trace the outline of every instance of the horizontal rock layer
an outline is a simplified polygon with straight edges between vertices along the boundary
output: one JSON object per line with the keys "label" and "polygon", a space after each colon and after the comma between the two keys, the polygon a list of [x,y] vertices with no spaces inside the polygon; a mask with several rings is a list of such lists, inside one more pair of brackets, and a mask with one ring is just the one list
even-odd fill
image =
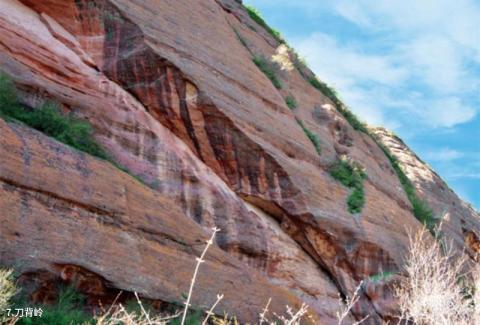
{"label": "horizontal rock layer", "polygon": [[[160,196],[136,180],[107,163],[78,152],[24,127],[0,121],[1,140],[0,153],[0,203],[2,222],[0,233],[0,259],[4,265],[17,266],[21,271],[30,272],[38,270],[47,271],[68,279],[67,273],[76,272],[74,266],[101,275],[108,286],[137,292],[148,298],[181,303],[182,292],[187,292],[196,261],[205,245],[209,235],[179,209],[169,198]],[[204,308],[215,301],[217,293],[225,293],[225,299],[220,308],[230,313],[237,312],[239,302],[243,300],[239,316],[245,319],[255,319],[258,313],[272,296],[277,312],[283,312],[286,304],[300,307],[300,300],[280,287],[269,284],[265,278],[215,246],[208,251],[207,262],[202,264],[198,280],[203,285],[196,287],[193,303]],[[95,286],[86,289],[94,290]]]}

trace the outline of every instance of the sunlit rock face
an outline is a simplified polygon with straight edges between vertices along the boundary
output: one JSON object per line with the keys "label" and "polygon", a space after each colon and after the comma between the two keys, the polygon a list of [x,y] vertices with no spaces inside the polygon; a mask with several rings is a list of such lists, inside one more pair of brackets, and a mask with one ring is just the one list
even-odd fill
{"label": "sunlit rock face", "polygon": [[[298,306],[305,301],[316,324],[335,324],[339,297],[351,296],[360,282],[383,272],[401,273],[409,232],[421,227],[396,175],[384,153],[368,135],[354,130],[329,100],[309,84],[296,68],[278,71],[283,87],[278,91],[252,61],[252,56],[270,57],[279,53],[277,41],[250,18],[238,1],[136,0],[71,1],[67,0],[0,0],[0,68],[14,77],[23,103],[33,107],[46,100],[56,100],[64,110],[88,120],[94,126],[96,138],[119,164],[141,179],[143,184],[107,163],[77,152],[27,128],[0,122],[0,206],[1,264],[18,267],[27,278],[75,280],[76,285],[91,296],[108,296],[111,289],[140,292],[145,298],[179,303],[187,290],[195,262],[213,225],[221,229],[198,278],[193,304],[203,307],[211,306],[219,292],[226,295],[219,308],[244,321],[254,321],[271,296],[273,312],[282,313],[285,305]],[[452,229],[459,247],[478,229],[478,216],[455,197],[441,194],[437,187],[444,183],[425,165],[404,163],[404,167],[423,196],[441,211],[448,209]],[[329,170],[340,156],[347,156],[365,169],[365,205],[360,215],[349,214],[346,201],[350,191],[330,176]],[[390,283],[369,283],[350,316],[352,321],[370,315],[366,323],[377,324],[393,315],[395,306]],[[299,120],[321,140],[320,156],[296,120]],[[402,162],[413,155],[405,146],[392,147]],[[291,111],[284,102],[286,96],[294,96],[298,107]],[[48,289],[36,294],[38,300],[48,300]]]}
{"label": "sunlit rock face", "polygon": [[466,253],[470,255],[473,259],[478,259],[477,255],[480,253],[480,241],[478,238],[478,230],[480,226],[480,215],[472,206],[460,199],[458,195],[452,190],[430,166],[423,161],[413,152],[409,149],[403,141],[393,134],[382,128],[377,128],[375,133],[397,158],[404,171],[415,187],[419,196],[426,201],[433,210],[435,215],[441,222],[441,231],[461,250],[466,249]]}

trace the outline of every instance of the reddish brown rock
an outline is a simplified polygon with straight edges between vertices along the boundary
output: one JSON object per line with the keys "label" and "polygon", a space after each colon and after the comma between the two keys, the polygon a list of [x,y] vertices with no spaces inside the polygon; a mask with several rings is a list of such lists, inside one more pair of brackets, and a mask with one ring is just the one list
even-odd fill
{"label": "reddish brown rock", "polygon": [[420,198],[426,201],[433,210],[436,218],[443,224],[441,230],[461,251],[467,247],[467,253],[476,258],[478,253],[480,253],[480,247],[478,237],[480,234],[480,214],[470,205],[458,197],[458,196],[441,178],[431,167],[419,158],[416,154],[412,152],[404,142],[392,133],[379,127],[375,132],[379,137],[384,145],[388,147],[394,156],[397,157],[402,168],[415,187]]}
{"label": "reddish brown rock", "polygon": [[[187,292],[195,263],[209,235],[183,213],[169,198],[159,196],[153,191],[108,163],[94,159],[47,138],[35,131],[0,121],[0,129],[2,136],[0,140],[0,207],[2,222],[0,233],[0,259],[3,265],[17,266],[19,272],[48,271],[67,281],[75,283],[83,292],[94,295],[101,295],[104,290],[103,283],[89,273],[100,274],[113,287],[137,292],[148,298],[180,302],[183,292]],[[285,305],[290,304],[299,307],[300,302],[294,295],[279,287],[268,284],[266,279],[216,247],[211,247],[198,279],[202,285],[196,287],[193,303],[206,309],[219,293],[224,293],[226,298],[220,308],[245,320],[254,319],[271,296],[277,312],[283,312]],[[43,290],[44,294],[35,298],[42,301],[48,300],[48,290]]]}
{"label": "reddish brown rock", "polygon": [[[18,168],[11,190],[42,189],[42,200],[53,202],[45,215],[15,209],[8,221],[17,228],[22,215],[32,222],[48,220],[61,234],[50,233],[46,224],[38,238],[49,238],[41,261],[36,256],[26,259],[35,264],[76,264],[64,260],[66,250],[68,258],[89,265],[77,264],[109,280],[119,289],[142,291],[147,297],[170,301],[177,299],[178,287],[189,273],[174,273],[170,265],[174,249],[158,248],[149,241],[159,235],[142,227],[161,227],[155,223],[180,221],[161,231],[170,246],[170,239],[191,235],[182,264],[172,264],[184,270],[197,247],[194,241],[203,235],[197,224],[207,229],[215,225],[221,228],[215,252],[235,270],[271,283],[280,292],[278,298],[295,296],[306,302],[325,324],[334,323],[338,295],[351,296],[359,282],[382,271],[399,272],[408,244],[407,232],[420,226],[392,167],[382,151],[369,136],[355,131],[334,108],[329,100],[310,85],[297,70],[278,72],[284,88],[277,90],[252,62],[252,55],[272,56],[278,43],[250,18],[237,1],[121,0],[76,1],[70,0],[1,0],[0,25],[0,68],[13,76],[22,94],[21,101],[34,107],[44,99],[54,99],[62,104],[63,108],[89,120],[95,128],[97,138],[117,161],[157,191],[147,190],[128,177],[83,155],[61,157],[85,169],[88,180],[74,184],[76,169],[62,170],[64,163],[55,165],[45,174],[39,166],[29,167],[26,160],[13,164],[7,160],[1,162],[0,177],[8,177],[9,168]],[[329,169],[340,155],[347,155],[366,169],[366,204],[361,214],[352,216],[345,205],[349,191],[329,176]],[[111,234],[95,223],[90,211],[83,220],[77,210],[55,202],[60,193],[72,194],[71,202],[95,198],[94,205],[120,211],[129,218],[121,224],[122,236]],[[91,256],[97,242],[84,241],[90,234],[104,231],[108,239],[102,241],[111,251],[123,252],[131,245],[140,248],[122,264],[125,255],[118,253],[99,267],[95,255]],[[369,322],[375,324],[391,312],[382,313],[382,297],[365,294],[354,311],[354,319],[370,315]],[[198,286],[209,294],[231,284],[232,278],[220,262],[200,279]],[[320,157],[296,120],[299,119],[321,139],[322,151]],[[247,318],[255,306],[244,307],[242,297],[232,297],[230,303],[238,308],[234,313]],[[151,290],[166,284],[152,276],[153,271],[176,280],[164,292]],[[163,208],[165,212],[153,220],[133,219],[130,210],[142,217]],[[16,242],[3,248],[10,264],[15,262]],[[265,287],[252,285],[245,289],[260,298],[267,294]],[[289,95],[296,97],[298,108],[293,112],[286,107],[284,97]],[[64,235],[80,245],[54,245]],[[36,240],[21,242],[26,251],[35,251]],[[18,204],[18,194],[3,202],[12,209]],[[128,193],[135,198],[126,198],[124,181],[136,184]],[[22,150],[29,152],[27,144],[17,143],[17,155]],[[165,270],[153,266],[158,259],[167,263]],[[37,154],[53,152],[38,145]],[[98,192],[91,192],[92,185],[102,186]],[[237,35],[243,38],[248,48],[243,47]],[[1,146],[11,146],[12,137]],[[213,278],[222,283],[212,287]],[[209,302],[196,300],[200,306]],[[108,197],[109,190],[117,196]],[[220,279],[211,275],[221,273]]]}

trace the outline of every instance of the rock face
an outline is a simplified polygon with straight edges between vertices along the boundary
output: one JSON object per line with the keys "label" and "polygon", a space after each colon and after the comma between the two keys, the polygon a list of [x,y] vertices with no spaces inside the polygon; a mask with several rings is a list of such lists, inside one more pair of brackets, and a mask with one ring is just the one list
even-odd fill
{"label": "rock face", "polygon": [[[2,263],[13,265],[19,264],[21,269],[31,272],[35,270],[49,271],[66,279],[83,273],[82,268],[102,276],[106,281],[86,277],[78,286],[86,285],[85,292],[99,296],[106,295],[105,285],[136,291],[147,297],[177,302],[182,293],[187,291],[196,256],[200,254],[208,235],[179,209],[169,198],[160,196],[131,177],[107,163],[76,152],[34,131],[15,125],[7,125],[2,119],[0,123],[1,137],[1,152],[0,205],[2,212],[1,244],[0,255]],[[214,246],[210,253],[199,280],[205,284],[199,287],[195,304],[208,306],[201,297],[214,300],[217,292],[234,293],[245,300],[245,317],[254,317],[271,295],[275,300],[277,311],[283,311],[282,304],[289,303],[298,306],[300,301],[285,290],[271,285],[255,271],[250,271],[239,261]],[[235,300],[225,301],[226,310],[235,310]]]}
{"label": "rock face", "polygon": [[452,191],[436,172],[407,147],[403,141],[385,129],[379,128],[374,132],[397,158],[402,168],[415,187],[419,196],[424,200],[427,201],[437,217],[442,220],[442,226],[441,231],[445,233],[450,240],[460,249],[465,248],[472,258],[477,259],[477,254],[480,253],[480,243],[478,229],[480,229],[480,214],[472,208],[472,206],[461,200],[456,193]]}
{"label": "rock face", "polygon": [[[90,121],[96,130],[96,137],[119,163],[143,180],[148,188],[106,163],[81,154],[24,127],[1,122],[0,155],[1,206],[0,257],[1,265],[15,266],[28,275],[49,273],[70,280],[75,272],[90,280],[83,286],[101,296],[109,288],[137,291],[149,299],[178,302],[186,291],[195,261],[212,226],[221,228],[198,282],[195,304],[204,308],[213,302],[217,293],[225,293],[224,303],[218,309],[245,321],[253,321],[271,296],[274,311],[281,314],[283,306],[307,303],[315,324],[334,324],[339,298],[352,295],[360,281],[383,272],[400,272],[408,242],[407,230],[415,231],[422,225],[413,217],[411,206],[385,154],[369,136],[353,129],[328,99],[309,84],[297,70],[279,72],[283,87],[278,91],[252,61],[252,56],[272,57],[278,44],[263,28],[251,20],[239,2],[232,0],[97,0],[93,1],[53,0],[0,0],[0,68],[14,77],[23,102],[33,107],[45,100],[56,100],[66,110]],[[438,177],[430,184],[423,178],[415,178],[420,171],[433,172],[416,160],[414,164],[404,166],[422,195],[433,205],[450,211],[451,228],[459,245],[476,239],[479,217],[450,192],[444,194],[436,187],[444,185]],[[360,215],[349,214],[345,201],[350,191],[330,176],[328,171],[340,155],[346,155],[364,168],[368,176],[365,182],[366,203]],[[392,316],[392,298],[387,285],[370,284],[351,314],[352,321],[370,315],[367,323],[376,324]],[[321,156],[298,125],[298,120],[321,139]],[[285,96],[294,96],[299,106],[293,111],[285,105]],[[407,148],[399,146],[398,157],[412,157]]]}

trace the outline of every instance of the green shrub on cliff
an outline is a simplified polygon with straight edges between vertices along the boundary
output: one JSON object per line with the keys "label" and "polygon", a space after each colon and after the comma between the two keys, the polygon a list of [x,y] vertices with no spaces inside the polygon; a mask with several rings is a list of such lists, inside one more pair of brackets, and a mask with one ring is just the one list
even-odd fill
{"label": "green shrub on cliff", "polygon": [[297,107],[297,103],[295,98],[292,96],[288,96],[285,98],[285,102],[288,107],[292,110],[296,108]]}
{"label": "green shrub on cliff", "polygon": [[19,109],[17,99],[16,90],[14,85],[10,77],[5,74],[0,72],[0,117],[7,118],[13,114]]}
{"label": "green shrub on cliff", "polygon": [[399,163],[397,158],[393,155],[387,147],[381,143],[381,142],[377,137],[372,135],[372,136],[377,144],[383,151],[389,160],[400,182],[403,187],[408,199],[411,203],[413,208],[413,212],[414,216],[428,228],[432,234],[434,234],[437,221],[435,219],[433,210],[430,207],[427,202],[421,200],[418,196],[415,188],[404,172]]}
{"label": "green shrub on cliff", "polygon": [[27,111],[18,119],[26,124],[56,139],[61,142],[94,156],[104,159],[109,159],[103,148],[97,143],[93,136],[93,128],[88,122],[78,119],[72,116],[66,116],[61,113],[58,107],[55,103],[44,103],[41,107],[31,111]]}
{"label": "green shrub on cliff", "polygon": [[340,159],[334,166],[330,172],[333,178],[334,178],[340,182],[345,186],[351,188],[356,188],[361,186],[366,176],[363,170],[362,170],[346,159]]}
{"label": "green shrub on cliff", "polygon": [[4,74],[0,73],[0,115],[4,118],[20,121],[29,126],[50,136],[63,143],[94,156],[104,159],[108,159],[108,156],[102,147],[94,139],[92,126],[86,121],[81,120],[70,115],[62,114],[57,104],[50,102],[45,103],[38,108],[34,109],[27,108],[23,106],[18,102],[15,87],[10,77]]}
{"label": "green shrub on cliff", "polygon": [[350,195],[347,200],[347,203],[350,213],[360,213],[365,203],[364,182],[366,175],[364,171],[358,166],[346,159],[339,159],[335,165],[331,168],[330,173],[332,177],[341,183],[346,187],[350,188],[352,191]]}
{"label": "green shrub on cliff", "polygon": [[264,57],[262,56],[254,56],[253,61],[258,68],[270,79],[272,83],[277,89],[281,89],[282,88],[282,84],[280,80],[278,79],[276,69],[277,67],[275,63],[271,62]]}
{"label": "green shrub on cliff", "polygon": [[[93,324],[93,318],[88,315],[84,310],[85,302],[85,297],[79,293],[72,287],[61,287],[56,304],[51,306],[39,306],[43,312],[41,317],[23,317],[18,320],[17,324],[22,325],[63,325],[80,324],[84,325],[89,324]],[[19,306],[22,308],[25,306]]]}
{"label": "green shrub on cliff", "polygon": [[320,140],[317,135],[307,128],[304,124],[300,119],[297,119],[297,121],[300,126],[304,132],[306,136],[307,136],[314,146],[319,156],[321,153],[321,147]]}

